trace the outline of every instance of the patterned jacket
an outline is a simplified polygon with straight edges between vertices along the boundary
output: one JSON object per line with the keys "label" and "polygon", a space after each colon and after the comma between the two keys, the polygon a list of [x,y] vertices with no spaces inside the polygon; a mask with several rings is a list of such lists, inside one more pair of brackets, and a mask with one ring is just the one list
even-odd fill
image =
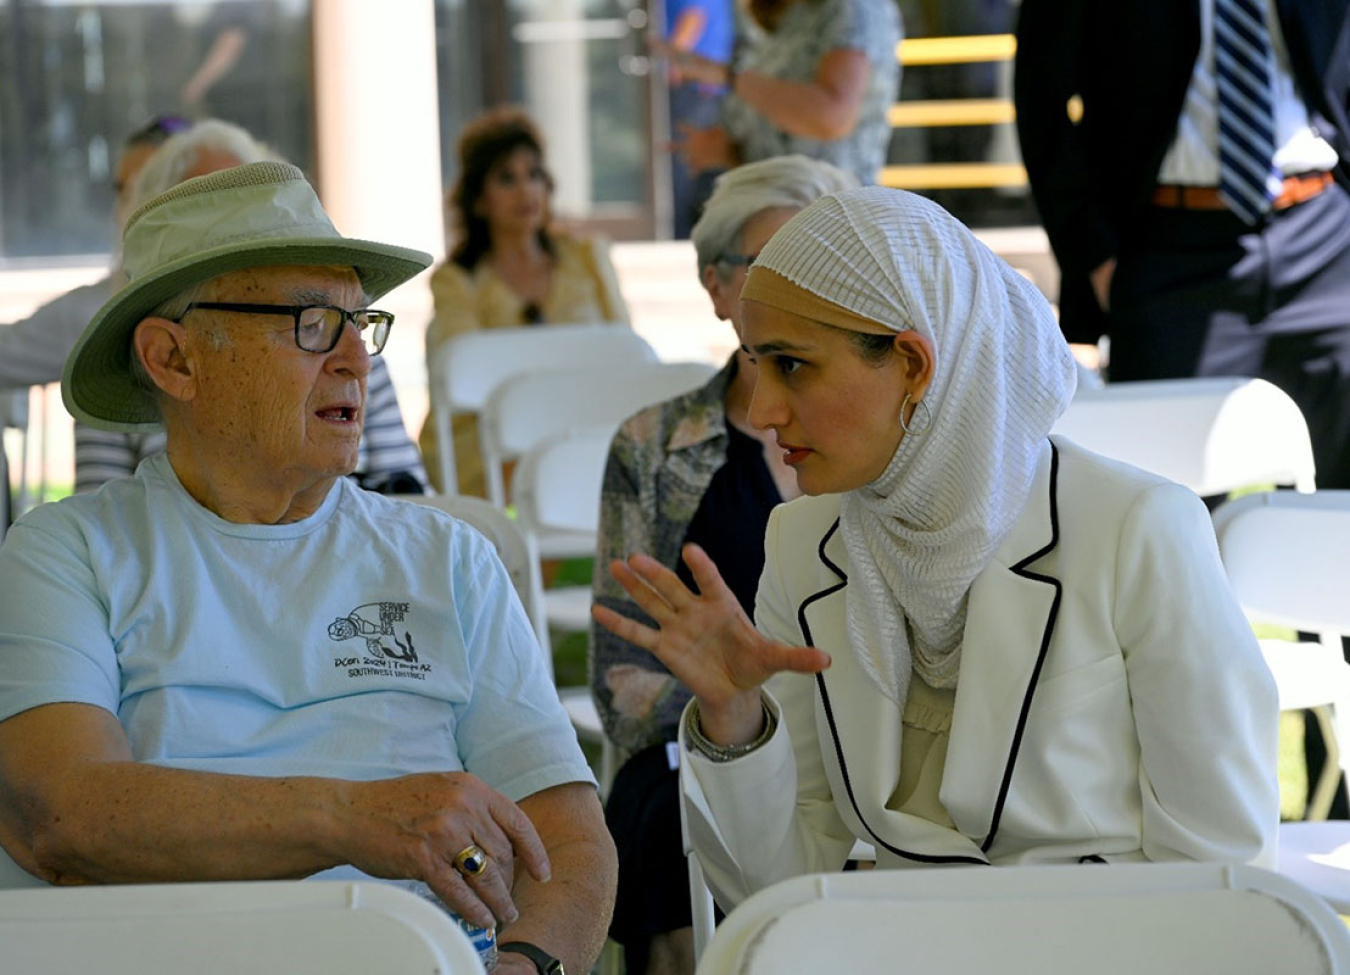
{"label": "patterned jacket", "polygon": [[[726,461],[729,440],[724,404],[726,390],[736,371],[735,356],[705,386],[651,407],[626,420],[612,441],[603,482],[594,587],[595,601],[633,619],[652,623],[608,573],[609,563],[639,550],[674,570],[690,524],[713,477]],[[679,716],[690,695],[657,658],[592,622],[588,660],[590,685],[607,734],[620,748],[632,752],[676,737]]]}

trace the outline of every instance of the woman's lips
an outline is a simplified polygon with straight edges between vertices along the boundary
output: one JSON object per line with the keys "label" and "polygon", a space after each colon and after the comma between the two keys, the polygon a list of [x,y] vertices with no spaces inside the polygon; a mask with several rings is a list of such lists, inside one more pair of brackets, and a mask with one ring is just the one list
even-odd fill
{"label": "woman's lips", "polygon": [[784,463],[790,466],[794,466],[804,460],[812,451],[808,448],[787,444],[781,444],[779,445],[783,452],[783,457]]}

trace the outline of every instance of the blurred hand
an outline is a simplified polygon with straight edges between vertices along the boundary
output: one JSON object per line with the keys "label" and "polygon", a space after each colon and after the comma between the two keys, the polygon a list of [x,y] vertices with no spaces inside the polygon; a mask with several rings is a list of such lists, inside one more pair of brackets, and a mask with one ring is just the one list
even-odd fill
{"label": "blurred hand", "polygon": [[683,555],[701,594],[696,596],[668,569],[642,553],[610,564],[610,572],[635,602],[658,626],[646,626],[599,605],[592,607],[594,619],[621,638],[651,652],[698,697],[703,733],[718,744],[741,744],[754,738],[762,722],[759,687],[775,673],[786,671],[813,673],[829,667],[830,657],[819,650],[778,643],[765,638],[755,628],[705,552],[695,544],[685,545]]}
{"label": "blurred hand", "polygon": [[652,38],[649,42],[650,51],[656,56],[668,60],[670,81],[676,84],[691,82],[713,85],[725,85],[730,83],[730,74],[729,65],[674,46],[662,39]]}
{"label": "blurred hand", "polygon": [[[456,772],[423,774],[352,784],[335,853],[357,868],[375,877],[423,880],[452,909],[476,925],[484,927],[514,921],[519,916],[511,895],[517,856],[533,878],[546,882],[551,872],[545,848],[530,820],[518,806],[469,773]],[[453,861],[457,854],[475,843],[489,856],[486,869],[477,876],[463,876]]]}
{"label": "blurred hand", "polygon": [[672,148],[679,153],[687,168],[695,173],[712,170],[733,168],[738,162],[736,145],[721,126],[698,128],[681,122],[676,127],[679,138],[673,141]]}

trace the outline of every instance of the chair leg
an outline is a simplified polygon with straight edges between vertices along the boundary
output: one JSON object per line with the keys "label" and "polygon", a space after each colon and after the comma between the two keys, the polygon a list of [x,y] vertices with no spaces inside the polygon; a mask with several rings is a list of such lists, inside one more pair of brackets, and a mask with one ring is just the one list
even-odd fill
{"label": "chair leg", "polygon": [[1326,819],[1333,803],[1341,775],[1339,744],[1336,736],[1333,718],[1329,707],[1324,705],[1312,709],[1321,731],[1326,750],[1326,756],[1314,787],[1310,791],[1304,817],[1304,821],[1322,821]]}

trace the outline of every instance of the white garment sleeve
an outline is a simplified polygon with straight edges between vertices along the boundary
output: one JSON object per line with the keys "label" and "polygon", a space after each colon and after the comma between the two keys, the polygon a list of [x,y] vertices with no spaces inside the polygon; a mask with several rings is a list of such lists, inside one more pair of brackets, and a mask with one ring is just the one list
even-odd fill
{"label": "white garment sleeve", "polygon": [[1190,491],[1169,483],[1144,492],[1123,521],[1117,557],[1113,624],[1123,649],[1133,713],[1139,740],[1143,853],[1151,860],[1249,861],[1270,868],[1275,862],[1279,801],[1277,780],[1278,699],[1276,689],[1251,629],[1228,587],[1207,510]]}
{"label": "white garment sleeve", "polygon": [[[780,723],[768,743],[738,760],[716,763],[686,746],[681,720],[681,779],[690,838],[719,905],[728,910],[752,893],[780,880],[806,873],[841,870],[856,839],[838,815],[826,776],[816,724],[815,679],[812,675],[780,674],[765,685],[766,696]],[[778,568],[780,508],[771,514],[766,534],[766,560],[756,599],[756,627],[770,639],[796,646],[805,645],[796,621],[797,608],[787,593]]]}

